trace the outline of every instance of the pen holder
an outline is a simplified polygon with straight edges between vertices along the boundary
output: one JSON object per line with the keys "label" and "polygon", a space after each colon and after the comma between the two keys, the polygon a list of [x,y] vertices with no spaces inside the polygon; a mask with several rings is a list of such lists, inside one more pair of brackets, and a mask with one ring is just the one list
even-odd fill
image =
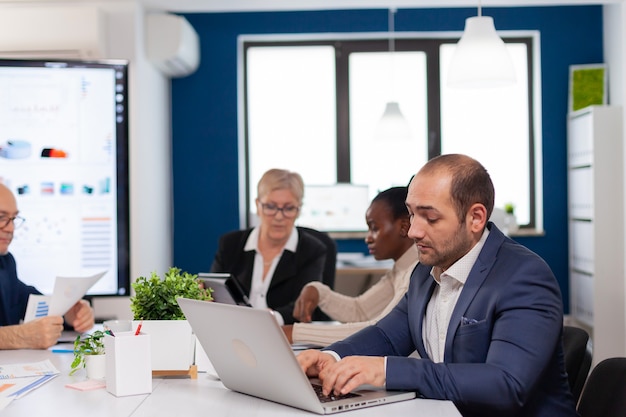
{"label": "pen holder", "polygon": [[106,390],[117,397],[142,394],[148,394],[152,392],[152,381],[151,358],[150,335],[141,333],[137,335],[132,332],[120,332],[112,336],[106,333],[105,337],[106,365]]}

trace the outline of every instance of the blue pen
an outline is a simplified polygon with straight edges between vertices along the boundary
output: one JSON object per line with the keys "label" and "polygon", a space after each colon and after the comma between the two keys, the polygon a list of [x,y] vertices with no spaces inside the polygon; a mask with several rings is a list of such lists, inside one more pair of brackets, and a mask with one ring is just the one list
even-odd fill
{"label": "blue pen", "polygon": [[55,353],[74,353],[74,351],[75,350],[71,349],[55,348],[57,349],[52,349],[52,352]]}

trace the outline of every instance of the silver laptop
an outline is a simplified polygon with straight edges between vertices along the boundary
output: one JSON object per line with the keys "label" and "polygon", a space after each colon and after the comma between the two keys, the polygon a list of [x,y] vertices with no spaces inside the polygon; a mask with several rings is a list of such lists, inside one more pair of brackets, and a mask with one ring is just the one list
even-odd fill
{"label": "silver laptop", "polygon": [[231,390],[320,414],[328,414],[415,398],[415,392],[391,391],[373,389],[359,390],[348,395],[333,399],[316,393],[312,382],[319,382],[308,378],[297,363],[296,357],[280,326],[269,310],[249,308],[241,306],[179,298],[178,302],[200,343],[224,385]]}

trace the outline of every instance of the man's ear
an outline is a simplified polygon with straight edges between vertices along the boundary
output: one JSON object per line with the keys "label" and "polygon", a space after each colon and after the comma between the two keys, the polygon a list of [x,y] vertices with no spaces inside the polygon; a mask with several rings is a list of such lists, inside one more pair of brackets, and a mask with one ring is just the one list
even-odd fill
{"label": "man's ear", "polygon": [[485,227],[488,220],[487,215],[487,211],[484,205],[479,203],[474,203],[470,208],[468,212],[468,219],[470,230],[477,233],[482,231]]}

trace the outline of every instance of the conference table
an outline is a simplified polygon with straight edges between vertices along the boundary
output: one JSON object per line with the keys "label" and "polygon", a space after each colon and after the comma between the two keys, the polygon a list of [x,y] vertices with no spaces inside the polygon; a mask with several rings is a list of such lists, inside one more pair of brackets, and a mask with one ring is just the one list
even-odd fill
{"label": "conference table", "polygon": [[[152,393],[148,394],[120,397],[116,397],[104,389],[81,391],[65,387],[67,384],[80,382],[86,379],[85,371],[81,370],[70,377],[70,367],[73,357],[73,353],[55,353],[50,350],[18,350],[0,351],[0,365],[40,362],[49,359],[60,372],[59,375],[22,397],[14,400],[0,411],[2,417],[46,416],[81,417],[104,417],[207,416],[248,416],[265,417],[288,416],[312,416],[316,414],[235,392],[225,388],[216,376],[209,372],[199,372],[197,379],[168,377],[156,377],[152,379]],[[338,413],[347,417],[378,417],[382,414],[418,417],[461,417],[453,402],[423,399],[415,399],[407,401]]]}

